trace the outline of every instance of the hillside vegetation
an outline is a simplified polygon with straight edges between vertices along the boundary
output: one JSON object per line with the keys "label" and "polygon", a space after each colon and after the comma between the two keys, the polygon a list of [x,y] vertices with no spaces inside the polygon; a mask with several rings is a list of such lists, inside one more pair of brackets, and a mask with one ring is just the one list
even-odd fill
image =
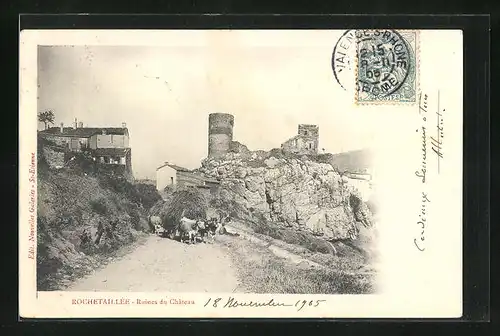
{"label": "hillside vegetation", "polygon": [[38,290],[55,290],[63,288],[73,280],[91,271],[112,257],[120,248],[137,242],[149,228],[147,220],[147,211],[160,198],[153,185],[135,184],[94,162],[84,153],[76,155],[68,153],[63,154],[67,161],[70,156],[74,158],[63,168],[57,169],[51,168],[47,158],[56,155],[47,155],[48,150],[63,153],[63,150],[39,138],[38,167],[38,223],[37,278]]}

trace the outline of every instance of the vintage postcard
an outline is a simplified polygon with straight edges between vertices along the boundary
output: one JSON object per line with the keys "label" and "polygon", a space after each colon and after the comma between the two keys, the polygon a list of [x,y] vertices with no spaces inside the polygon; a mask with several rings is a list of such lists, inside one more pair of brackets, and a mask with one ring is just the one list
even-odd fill
{"label": "vintage postcard", "polygon": [[462,153],[463,47],[461,30],[379,30],[22,30],[20,37],[20,127],[19,290],[20,317],[28,318],[441,318],[462,316]]}

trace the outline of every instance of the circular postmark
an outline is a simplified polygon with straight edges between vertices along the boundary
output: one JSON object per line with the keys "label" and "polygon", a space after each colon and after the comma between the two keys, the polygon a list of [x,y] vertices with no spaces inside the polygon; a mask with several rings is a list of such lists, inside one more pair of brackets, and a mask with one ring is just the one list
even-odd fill
{"label": "circular postmark", "polygon": [[347,30],[339,39],[335,45],[333,50],[331,63],[334,76],[336,81],[340,86],[342,88],[347,91],[354,79],[353,72],[354,61],[356,46],[356,41],[355,30]]}
{"label": "circular postmark", "polygon": [[334,47],[331,60],[331,64],[335,80],[344,91],[354,92],[357,102],[383,101],[387,100],[410,101],[415,95],[416,47],[412,45],[416,43],[416,34],[409,31],[379,30],[347,30],[340,37]]}
{"label": "circular postmark", "polygon": [[412,52],[409,46],[403,37],[397,32],[393,30],[357,30],[355,34],[357,46],[356,57],[357,61],[356,70],[356,76],[357,94],[358,100],[370,101],[379,100],[396,93],[405,95],[409,86],[404,86],[409,74],[412,70],[413,62]]}

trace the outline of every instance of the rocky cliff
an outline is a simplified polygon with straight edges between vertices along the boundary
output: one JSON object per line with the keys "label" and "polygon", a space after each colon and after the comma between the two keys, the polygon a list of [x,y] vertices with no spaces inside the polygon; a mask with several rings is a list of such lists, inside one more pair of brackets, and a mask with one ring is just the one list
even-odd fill
{"label": "rocky cliff", "polygon": [[269,152],[250,152],[245,147],[243,151],[231,152],[220,158],[208,158],[203,161],[199,171],[210,177],[219,179],[221,183],[220,198],[233,200],[251,213],[260,213],[268,220],[283,226],[306,231],[330,241],[357,237],[360,224],[370,228],[372,224],[372,214],[358,188],[336,170],[331,164],[319,162],[312,157],[287,155],[276,149]]}

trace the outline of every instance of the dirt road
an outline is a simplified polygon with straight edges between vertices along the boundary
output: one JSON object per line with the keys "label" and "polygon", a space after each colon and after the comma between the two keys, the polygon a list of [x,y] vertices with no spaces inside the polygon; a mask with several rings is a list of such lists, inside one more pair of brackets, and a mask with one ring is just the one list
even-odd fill
{"label": "dirt road", "polygon": [[149,292],[153,291],[176,292],[237,292],[238,282],[229,257],[224,251],[222,247],[216,244],[205,244],[201,243],[190,245],[152,235],[148,237],[146,242],[124,257],[109,264],[104,268],[96,271],[87,277],[77,281],[65,290],[72,291],[116,291]]}

